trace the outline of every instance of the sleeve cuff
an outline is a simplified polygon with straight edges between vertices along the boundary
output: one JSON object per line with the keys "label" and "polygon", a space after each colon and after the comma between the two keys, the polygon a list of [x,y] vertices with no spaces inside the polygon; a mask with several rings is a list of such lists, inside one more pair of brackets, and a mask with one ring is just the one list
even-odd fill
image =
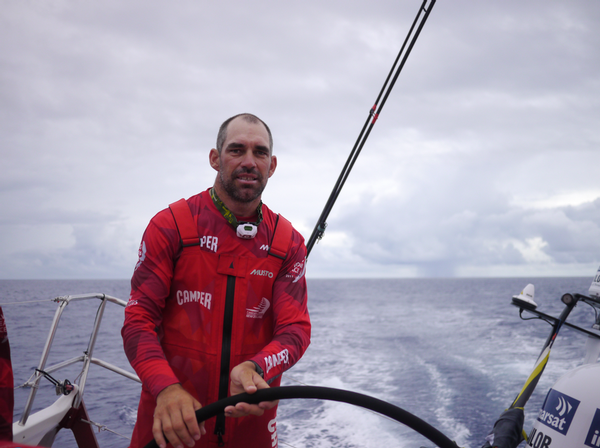
{"label": "sleeve cuff", "polygon": [[264,372],[262,368],[258,365],[258,363],[252,360],[249,361],[252,362],[254,364],[256,372],[264,379]]}

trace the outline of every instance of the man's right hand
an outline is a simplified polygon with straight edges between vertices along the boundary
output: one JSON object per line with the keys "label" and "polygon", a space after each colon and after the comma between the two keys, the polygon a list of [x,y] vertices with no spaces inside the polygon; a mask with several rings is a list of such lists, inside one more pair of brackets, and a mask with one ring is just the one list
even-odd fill
{"label": "man's right hand", "polygon": [[197,410],[203,406],[179,384],[174,384],[162,390],[157,397],[157,403],[154,414],[154,419],[152,431],[155,440],[160,448],[165,448],[167,444],[165,436],[172,445],[176,448],[183,448],[183,444],[193,447],[196,441],[200,439],[201,435],[207,434],[203,424],[198,425],[195,414],[196,409]]}

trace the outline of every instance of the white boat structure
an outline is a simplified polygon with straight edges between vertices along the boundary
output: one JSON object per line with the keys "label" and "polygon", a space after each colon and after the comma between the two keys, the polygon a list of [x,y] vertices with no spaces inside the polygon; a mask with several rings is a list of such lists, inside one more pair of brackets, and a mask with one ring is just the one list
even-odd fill
{"label": "white boat structure", "polygon": [[[94,357],[93,355],[105,308],[110,304],[125,307],[127,303],[120,299],[99,293],[62,296],[54,299],[58,304],[39,363],[32,377],[22,386],[31,388],[25,407],[19,421],[13,424],[13,443],[35,446],[51,447],[59,430],[66,428],[71,429],[80,448],[99,448],[93,424],[89,417],[83,398],[90,366],[94,364],[136,382],[141,383],[138,376],[122,368]],[[89,301],[100,300],[87,347],[83,354],[52,365],[47,366],[48,359],[62,315],[67,306],[73,302]],[[52,405],[33,414],[31,412],[40,382],[46,377],[55,384],[58,398]],[[60,382],[51,377],[54,372],[77,363],[82,363],[78,384],[72,384],[67,380]]]}

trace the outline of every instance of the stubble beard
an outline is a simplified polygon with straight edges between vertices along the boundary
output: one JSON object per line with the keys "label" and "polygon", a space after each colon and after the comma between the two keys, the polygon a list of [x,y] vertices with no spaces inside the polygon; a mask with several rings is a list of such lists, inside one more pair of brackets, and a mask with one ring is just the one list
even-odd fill
{"label": "stubble beard", "polygon": [[[250,203],[261,197],[262,193],[266,186],[266,182],[263,182],[263,178],[261,174],[252,170],[241,169],[234,172],[228,180],[220,170],[219,177],[223,189],[230,198],[239,203]],[[244,173],[251,173],[257,176],[258,185],[254,187],[250,186],[246,187],[235,187],[235,180],[239,175]]]}

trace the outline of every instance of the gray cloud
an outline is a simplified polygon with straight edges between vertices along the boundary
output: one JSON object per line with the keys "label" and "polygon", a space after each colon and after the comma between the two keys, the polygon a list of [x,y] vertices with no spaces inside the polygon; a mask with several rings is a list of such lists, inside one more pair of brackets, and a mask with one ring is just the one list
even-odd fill
{"label": "gray cloud", "polygon": [[[0,149],[3,159],[0,180],[0,275],[6,278],[60,278],[129,277],[144,227],[156,212],[180,197],[189,196],[211,185],[215,175],[206,162],[220,122],[237,112],[251,111],[265,119],[274,131],[279,167],[265,194],[265,202],[293,221],[307,239],[421,2],[309,1],[292,5],[272,1],[211,3],[184,1],[173,4],[155,1],[76,3],[54,0],[41,3],[4,1],[0,25]],[[548,0],[487,2],[460,0],[436,5],[330,217],[328,231],[311,253],[310,276],[475,275],[591,275],[600,263],[598,228],[600,188],[595,173],[600,157],[598,57],[600,6],[598,2]]]}

